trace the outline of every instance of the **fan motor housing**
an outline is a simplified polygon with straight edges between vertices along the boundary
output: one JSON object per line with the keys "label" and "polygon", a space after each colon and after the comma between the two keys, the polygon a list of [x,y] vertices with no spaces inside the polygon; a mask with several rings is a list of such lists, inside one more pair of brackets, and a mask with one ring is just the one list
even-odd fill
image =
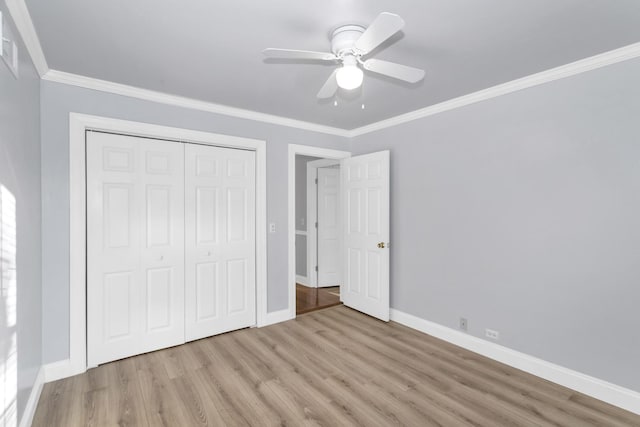
{"label": "fan motor housing", "polygon": [[339,27],[332,32],[331,39],[331,48],[333,53],[339,56],[343,56],[346,53],[353,53],[355,43],[365,31],[365,27],[358,25],[346,25]]}

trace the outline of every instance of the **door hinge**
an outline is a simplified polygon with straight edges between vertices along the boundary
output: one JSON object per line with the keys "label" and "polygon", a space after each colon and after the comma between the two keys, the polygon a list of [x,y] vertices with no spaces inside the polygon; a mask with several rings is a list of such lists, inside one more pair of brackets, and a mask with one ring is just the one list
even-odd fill
{"label": "door hinge", "polygon": [[315,271],[318,272],[318,266],[315,266]]}
{"label": "door hinge", "polygon": [[315,228],[318,228],[318,222],[315,222]]}
{"label": "door hinge", "polygon": [[315,184],[318,184],[318,178],[315,178]]}

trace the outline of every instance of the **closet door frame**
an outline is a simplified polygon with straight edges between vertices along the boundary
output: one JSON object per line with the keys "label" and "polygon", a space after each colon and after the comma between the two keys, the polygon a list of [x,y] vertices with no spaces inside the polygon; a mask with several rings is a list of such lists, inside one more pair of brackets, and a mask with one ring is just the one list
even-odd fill
{"label": "closet door frame", "polygon": [[267,253],[266,180],[266,142],[262,140],[231,136],[124,120],[74,113],[70,113],[69,123],[70,139],[70,225],[69,236],[70,240],[69,315],[69,358],[48,366],[46,378],[47,382],[83,373],[87,370],[87,366],[86,269],[86,131],[101,131],[162,140],[209,145],[221,147],[251,150],[256,152],[256,326],[261,327],[270,323],[267,314]]}

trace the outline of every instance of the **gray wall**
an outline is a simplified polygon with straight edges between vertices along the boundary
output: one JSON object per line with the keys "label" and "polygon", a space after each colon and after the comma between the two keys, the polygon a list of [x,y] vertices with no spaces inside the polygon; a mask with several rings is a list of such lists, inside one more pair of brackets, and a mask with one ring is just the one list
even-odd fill
{"label": "gray wall", "polygon": [[[18,389],[18,413],[21,418],[42,360],[42,326],[41,310],[42,306],[41,283],[41,213],[40,172],[40,139],[39,78],[24,45],[20,41],[19,48],[19,79],[15,79],[0,58],[0,184],[9,190],[16,198],[17,230],[17,313]],[[0,5],[4,17],[10,19],[4,1]],[[0,324],[6,328],[5,319],[1,319]],[[15,26],[11,23],[15,35]]]}
{"label": "gray wall", "polygon": [[310,161],[319,160],[320,158],[310,156],[296,155],[295,174],[296,187],[295,214],[296,215],[295,222],[295,226],[296,230],[305,231],[307,230],[307,226],[306,222],[307,218],[307,171],[306,164]]}
{"label": "gray wall", "polygon": [[640,60],[636,59],[355,138],[351,147],[356,154],[391,149],[392,217],[391,307],[457,329],[460,315],[469,319],[469,333],[482,338],[486,327],[500,331],[499,344],[640,392],[640,286],[638,282],[640,275]]}
{"label": "gray wall", "polygon": [[296,275],[307,277],[308,272],[307,271],[307,236],[298,234],[296,234],[295,239],[296,256],[295,260],[296,270]]}
{"label": "gray wall", "polygon": [[[295,229],[301,231],[308,231],[307,223],[307,162],[320,159],[319,158],[310,156],[296,155],[295,170],[295,180],[296,184],[295,201]],[[307,277],[308,276],[307,265],[307,236],[303,235],[296,235],[295,243],[296,251],[296,274]]]}
{"label": "gray wall", "polygon": [[267,140],[267,210],[268,222],[276,222],[277,232],[268,236],[268,312],[286,309],[288,301],[287,272],[287,230],[287,160],[289,143],[344,149],[349,142],[344,138],[176,107],[45,81],[41,83],[43,207],[43,297],[44,359],[46,363],[67,358],[69,345],[69,167],[69,113],[74,112],[164,125]]}
{"label": "gray wall", "polygon": [[[392,152],[392,307],[456,329],[460,315],[469,319],[469,334],[483,337],[485,328],[500,330],[502,345],[640,391],[640,341],[638,337],[640,289],[636,282],[640,274],[640,104],[640,60],[634,60],[359,137],[351,141],[352,151],[360,154],[389,148]],[[268,294],[269,312],[287,307],[286,222],[286,174],[287,142],[344,149],[346,139],[164,105],[48,82],[41,82],[43,226],[43,341],[46,363],[68,357],[68,112],[79,112],[268,140],[268,221],[277,223],[278,233],[269,235]],[[25,110],[18,120],[15,107],[2,115],[2,152],[0,179],[14,188],[21,204],[22,246],[34,261],[40,256],[26,250],[38,246],[38,228],[29,221],[39,215],[36,177],[37,124],[24,123],[37,96],[37,88],[21,88],[2,73],[2,105],[17,105]],[[27,332],[20,345],[32,347],[21,356],[21,379],[28,368],[37,366],[40,352],[37,309],[24,303],[39,297],[38,269],[24,270],[25,257],[20,258],[20,331]],[[21,86],[35,78],[24,71]],[[19,135],[21,144],[7,143],[7,132],[12,142]]]}

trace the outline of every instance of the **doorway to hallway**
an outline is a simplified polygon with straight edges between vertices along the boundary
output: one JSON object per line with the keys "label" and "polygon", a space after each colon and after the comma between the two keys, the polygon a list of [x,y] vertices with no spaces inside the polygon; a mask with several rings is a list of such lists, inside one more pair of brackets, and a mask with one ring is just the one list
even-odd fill
{"label": "doorway to hallway", "polygon": [[312,288],[298,284],[296,284],[296,315],[298,315],[342,304],[341,303],[340,298],[340,286],[321,288]]}

